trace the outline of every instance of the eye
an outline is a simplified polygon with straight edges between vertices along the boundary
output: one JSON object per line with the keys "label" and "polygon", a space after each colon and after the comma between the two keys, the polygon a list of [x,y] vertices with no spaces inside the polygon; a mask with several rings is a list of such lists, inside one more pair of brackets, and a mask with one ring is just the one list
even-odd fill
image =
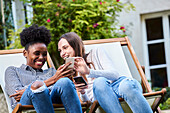
{"label": "eye", "polygon": [[47,52],[46,52],[42,54],[45,58],[47,56]]}
{"label": "eye", "polygon": [[40,55],[40,53],[41,52],[37,51],[34,53],[36,56]]}
{"label": "eye", "polygon": [[69,47],[67,46],[63,46],[63,49],[67,49]]}

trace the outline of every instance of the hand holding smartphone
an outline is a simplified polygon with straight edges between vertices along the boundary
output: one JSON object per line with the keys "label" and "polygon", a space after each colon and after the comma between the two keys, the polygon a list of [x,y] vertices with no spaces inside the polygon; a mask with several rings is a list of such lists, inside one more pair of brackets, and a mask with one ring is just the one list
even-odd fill
{"label": "hand holding smartphone", "polygon": [[77,84],[83,84],[81,83],[85,84],[80,86],[80,87],[88,85],[87,84],[87,83],[82,76],[76,76],[78,77],[73,77],[73,78]]}

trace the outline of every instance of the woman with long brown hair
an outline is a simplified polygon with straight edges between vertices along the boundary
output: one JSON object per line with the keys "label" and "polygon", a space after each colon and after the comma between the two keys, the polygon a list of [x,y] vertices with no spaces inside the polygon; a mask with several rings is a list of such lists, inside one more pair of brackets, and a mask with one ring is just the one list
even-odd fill
{"label": "woman with long brown hair", "polygon": [[82,87],[84,88],[77,87],[77,89],[81,91],[80,92],[82,95],[82,99],[87,100],[89,100],[88,99],[92,101],[96,99],[97,99],[101,107],[108,113],[123,113],[123,110],[121,106],[118,98],[120,97],[124,99],[134,113],[152,113],[152,111],[149,105],[146,100],[143,96],[142,93],[142,89],[139,83],[139,82],[132,78],[124,77],[126,76],[121,75],[115,70],[114,65],[111,59],[104,49],[101,47],[93,48],[86,56],[84,52],[85,52],[84,47],[82,41],[79,36],[75,33],[74,32],[70,32],[61,36],[59,41],[58,44],[58,49],[60,53],[60,55],[63,59],[67,57],[76,57],[75,59],[74,68],[76,71],[80,73],[79,76],[83,75],[84,78],[87,77],[88,87]]}

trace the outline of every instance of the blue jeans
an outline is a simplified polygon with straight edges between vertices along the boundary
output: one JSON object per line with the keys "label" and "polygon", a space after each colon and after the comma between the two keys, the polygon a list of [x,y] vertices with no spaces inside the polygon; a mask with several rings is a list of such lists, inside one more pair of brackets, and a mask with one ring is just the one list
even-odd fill
{"label": "blue jeans", "polygon": [[118,98],[123,98],[129,106],[133,112],[134,113],[152,113],[151,107],[150,106],[142,94],[142,90],[141,86],[137,80],[130,78],[125,77],[121,77],[117,80],[115,82],[111,83],[107,79],[103,77],[98,77],[100,78],[96,78],[93,85],[93,90],[95,98],[97,99],[100,105],[104,110],[105,112],[110,113],[124,113],[124,112],[121,106]]}
{"label": "blue jeans", "polygon": [[54,109],[52,103],[61,104],[61,102],[64,106],[67,113],[82,113],[81,104],[78,97],[75,87],[72,81],[68,78],[61,78],[55,83],[50,93],[48,89],[45,85],[46,89],[42,91],[37,93],[33,93],[31,89],[31,85],[26,89],[22,96],[20,101],[21,105],[33,105],[37,113],[54,113]]}

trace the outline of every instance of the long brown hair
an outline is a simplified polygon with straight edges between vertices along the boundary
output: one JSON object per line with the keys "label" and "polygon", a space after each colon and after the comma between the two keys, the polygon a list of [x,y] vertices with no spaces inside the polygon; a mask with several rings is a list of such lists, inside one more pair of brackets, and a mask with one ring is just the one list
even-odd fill
{"label": "long brown hair", "polygon": [[80,37],[74,32],[70,32],[63,34],[59,39],[59,41],[63,38],[67,40],[71,47],[74,49],[75,53],[75,57],[79,56],[80,57],[84,57],[85,55],[85,51],[83,43]]}
{"label": "long brown hair", "polygon": [[[84,45],[81,38],[74,32],[70,32],[63,34],[59,39],[59,41],[63,38],[67,40],[67,41],[73,49],[75,53],[75,57],[83,57],[87,64],[88,65],[86,58],[87,55],[85,53]],[[87,79],[85,75],[82,75],[86,81],[87,81]]]}

